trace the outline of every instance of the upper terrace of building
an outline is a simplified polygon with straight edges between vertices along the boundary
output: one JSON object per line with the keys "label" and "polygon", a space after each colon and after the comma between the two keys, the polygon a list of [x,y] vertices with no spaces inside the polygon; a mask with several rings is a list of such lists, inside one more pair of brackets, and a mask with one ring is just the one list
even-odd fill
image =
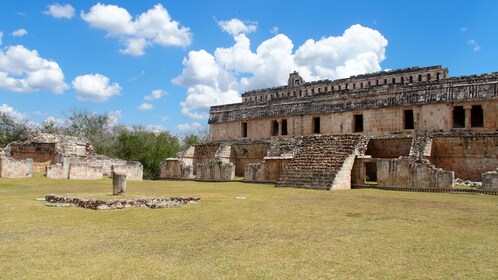
{"label": "upper terrace of building", "polygon": [[261,89],[245,92],[242,96],[243,103],[253,103],[266,102],[278,99],[292,97],[300,98],[326,92],[336,92],[346,90],[365,89],[378,86],[389,85],[407,85],[442,80],[448,78],[448,69],[439,65],[427,67],[414,67],[396,70],[378,72],[353,76],[346,78],[334,80],[322,80],[310,82],[305,82],[296,71],[289,75],[288,85],[276,87]]}

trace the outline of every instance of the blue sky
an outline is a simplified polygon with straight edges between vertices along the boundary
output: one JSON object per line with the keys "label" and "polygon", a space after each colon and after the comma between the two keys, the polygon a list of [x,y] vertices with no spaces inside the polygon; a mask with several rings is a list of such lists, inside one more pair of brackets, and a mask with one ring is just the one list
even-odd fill
{"label": "blue sky", "polygon": [[38,123],[49,119],[58,123],[71,108],[85,108],[92,112],[111,114],[119,124],[141,124],[152,129],[162,129],[181,135],[207,126],[207,114],[210,105],[237,102],[245,90],[285,84],[289,73],[297,69],[306,80],[342,78],[354,74],[416,66],[442,65],[448,68],[451,76],[498,72],[498,1],[291,1],[217,1],[147,1],[54,1],[1,0],[0,8],[0,111]]}

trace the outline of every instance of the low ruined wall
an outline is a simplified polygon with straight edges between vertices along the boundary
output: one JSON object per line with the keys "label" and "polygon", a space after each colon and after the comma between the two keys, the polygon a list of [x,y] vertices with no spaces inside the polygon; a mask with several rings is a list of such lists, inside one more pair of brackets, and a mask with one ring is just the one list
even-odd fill
{"label": "low ruined wall", "polygon": [[262,182],[267,181],[265,174],[266,165],[264,161],[259,163],[251,163],[246,165],[245,168],[244,179],[245,181],[254,182]]}
{"label": "low ruined wall", "polygon": [[498,137],[494,136],[474,136],[464,137],[434,137],[432,143],[432,152],[429,162],[439,168],[455,171],[455,177],[466,180],[480,181],[482,173],[490,170],[494,170],[498,165],[498,141]]}
{"label": "low ruined wall", "polygon": [[482,174],[482,188],[483,190],[492,191],[498,191],[498,171],[490,171]]}
{"label": "low ruined wall", "polygon": [[122,165],[112,165],[111,168],[111,173],[116,172],[122,174],[126,174],[126,179],[130,181],[142,181],[143,179],[143,167],[141,163],[136,161],[127,161],[126,164]]}
{"label": "low ruined wall", "polygon": [[102,179],[103,177],[103,172],[101,167],[90,166],[84,163],[78,162],[80,163],[71,163],[69,170],[69,179],[90,180],[95,180]]}
{"label": "low ruined wall", "polygon": [[206,163],[200,163],[196,165],[196,179],[203,181],[229,181],[234,179],[235,175],[235,165],[232,163],[226,163],[210,161]]}
{"label": "low ruined wall", "polygon": [[376,159],[377,167],[377,182],[379,187],[393,187],[406,188],[429,189],[450,189],[453,187],[454,175],[453,171],[447,171],[437,168],[432,165],[427,164],[410,162],[408,159]]}
{"label": "low ruined wall", "polygon": [[194,179],[193,172],[193,166],[189,165],[185,165],[183,161],[177,158],[169,158],[161,163],[160,168],[160,174],[159,179]]}
{"label": "low ruined wall", "polygon": [[46,173],[45,173],[47,178],[56,179],[67,179],[69,178],[70,160],[69,158],[63,158],[61,163],[56,164],[54,165],[50,165],[46,167]]}
{"label": "low ruined wall", "polygon": [[2,156],[0,158],[0,177],[5,178],[21,178],[32,177],[33,171],[33,159],[29,158],[25,160],[17,160],[10,157]]}

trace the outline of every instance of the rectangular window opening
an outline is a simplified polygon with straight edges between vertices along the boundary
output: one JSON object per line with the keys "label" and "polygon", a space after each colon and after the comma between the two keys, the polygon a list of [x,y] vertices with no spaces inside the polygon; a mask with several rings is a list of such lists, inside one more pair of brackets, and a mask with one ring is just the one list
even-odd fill
{"label": "rectangular window opening", "polygon": [[414,129],[414,119],[413,110],[405,110],[404,113],[404,129]]}
{"label": "rectangular window opening", "polygon": [[313,120],[313,133],[317,134],[320,133],[320,117],[314,117]]}
{"label": "rectangular window opening", "polygon": [[354,115],[354,132],[363,132],[363,115],[359,114],[361,115]]}
{"label": "rectangular window opening", "polygon": [[243,138],[246,138],[248,136],[247,131],[247,122],[242,122],[241,127],[241,133]]}
{"label": "rectangular window opening", "polygon": [[481,105],[473,105],[471,109],[471,127],[483,127],[483,110]]}
{"label": "rectangular window opening", "polygon": [[279,125],[278,121],[274,120],[273,122],[272,120],[272,136],[278,136],[279,129]]}
{"label": "rectangular window opening", "polygon": [[281,135],[286,135],[288,134],[287,129],[287,121],[288,120],[285,119],[281,120]]}
{"label": "rectangular window opening", "polygon": [[453,109],[453,128],[464,128],[465,126],[465,111],[463,107],[464,106],[455,106]]}

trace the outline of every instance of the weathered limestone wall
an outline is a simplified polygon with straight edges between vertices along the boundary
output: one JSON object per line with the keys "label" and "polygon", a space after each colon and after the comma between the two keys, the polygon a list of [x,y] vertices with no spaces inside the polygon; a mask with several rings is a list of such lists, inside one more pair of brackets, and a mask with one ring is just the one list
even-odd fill
{"label": "weathered limestone wall", "polygon": [[117,173],[126,175],[126,179],[130,181],[142,181],[143,179],[143,167],[141,163],[137,161],[127,161],[125,165],[112,165],[111,170],[111,174]]}
{"label": "weathered limestone wall", "polygon": [[287,165],[292,159],[292,157],[265,157],[263,162],[255,163],[250,163],[245,166],[244,180],[254,182],[276,182],[280,175]]}
{"label": "weathered limestone wall", "polygon": [[261,162],[267,154],[269,145],[268,143],[254,143],[250,144],[239,143],[231,145],[232,152],[230,161],[235,164],[235,176],[244,176],[245,170],[245,166],[248,164]]}
{"label": "weathered limestone wall", "polygon": [[48,165],[57,162],[56,147],[54,143],[10,143],[10,154],[13,158],[18,160],[22,160],[30,158],[33,160],[33,172],[43,172]]}
{"label": "weathered limestone wall", "polygon": [[381,139],[371,139],[368,143],[366,154],[371,156],[373,158],[397,158],[401,156],[408,156],[410,152],[411,147],[413,138],[409,137],[410,138],[403,138]]}
{"label": "weathered limestone wall", "polygon": [[[472,102],[463,102],[447,104],[434,104],[415,106],[391,108],[385,108],[356,111],[327,113],[259,119],[246,120],[248,138],[256,140],[274,138],[271,125],[274,120],[280,121],[283,119],[287,120],[287,136],[282,136],[280,131],[278,137],[287,137],[309,135],[314,135],[313,118],[320,117],[320,134],[345,134],[354,133],[354,115],[363,114],[363,134],[376,135],[384,135],[392,132],[403,133],[412,133],[416,131],[436,131],[453,129],[453,106],[463,106],[468,109],[473,105],[481,105],[483,109],[483,127],[470,127],[470,112],[466,118],[466,128],[477,132],[494,131],[498,128],[498,102],[494,100],[482,101],[477,100]],[[211,141],[242,139],[241,128],[241,121],[231,121],[211,124]],[[404,110],[413,110],[414,129],[404,129]]]}
{"label": "weathered limestone wall", "polygon": [[57,163],[46,167],[46,173],[45,173],[47,178],[56,179],[68,179],[69,177],[70,162],[70,158],[66,157],[62,159],[62,163]]}
{"label": "weathered limestone wall", "polygon": [[245,168],[244,180],[250,182],[265,182],[268,180],[267,179],[265,175],[265,168],[266,170],[265,162],[261,162],[259,163],[251,163],[246,165]]}
{"label": "weathered limestone wall", "polygon": [[194,179],[193,170],[193,165],[186,165],[181,159],[175,158],[168,158],[160,164],[160,172],[159,179]]}
{"label": "weathered limestone wall", "polygon": [[[329,86],[318,86],[319,82],[308,83],[313,88],[311,92],[307,92],[307,86],[296,88],[282,87],[283,92],[278,93],[279,89],[265,89],[257,92],[255,96],[251,93],[243,99],[247,102],[212,107],[210,113],[211,141],[233,140],[242,138],[242,123],[247,123],[247,139],[268,139],[273,137],[272,122],[286,120],[288,125],[288,136],[310,135],[314,133],[313,118],[320,117],[320,134],[345,134],[354,133],[354,115],[363,114],[363,131],[358,133],[374,135],[381,135],[393,132],[428,131],[448,130],[453,128],[453,114],[454,106],[463,106],[465,110],[465,127],[477,131],[495,131],[498,127],[498,74],[485,74],[485,75],[448,78],[444,75],[438,78],[433,77],[428,81],[419,81],[409,82],[401,80],[392,83],[370,84],[358,87],[336,89]],[[473,105],[481,105],[483,112],[483,127],[471,127],[471,109]],[[412,110],[414,129],[405,129],[404,110]],[[296,89],[301,94],[295,95]],[[265,100],[258,100],[263,96]],[[284,136],[280,131],[279,136]]]}
{"label": "weathered limestone wall", "polygon": [[103,179],[103,171],[101,167],[91,166],[87,164],[79,162],[78,163],[74,162],[70,164],[69,173],[69,179],[86,180],[96,180]]}
{"label": "weathered limestone wall", "polygon": [[485,190],[498,191],[498,171],[489,171],[482,174],[482,189]]}
{"label": "weathered limestone wall", "polygon": [[[215,157],[216,152],[221,144],[215,143],[211,143],[213,144],[207,144],[195,146],[195,148],[193,158],[193,163],[192,161],[193,166],[197,166],[197,164],[202,163],[206,163],[213,160]],[[197,169],[196,167],[194,171]]]}
{"label": "weathered limestone wall", "polygon": [[351,184],[354,185],[364,185],[366,181],[366,163],[375,162],[377,162],[370,157],[372,156],[357,156],[355,159],[351,172]]}
{"label": "weathered limestone wall", "polygon": [[454,171],[457,178],[466,180],[479,181],[481,178],[481,174],[487,171],[494,170],[498,167],[498,137],[494,136],[475,136],[450,137],[437,137],[433,138],[431,155],[429,162],[439,168]]}
{"label": "weathered limestone wall", "polygon": [[428,164],[416,163],[410,162],[410,159],[376,159],[377,167],[377,180],[378,186],[382,187],[432,189],[449,189],[453,187],[454,175],[453,171],[447,171],[440,169]]}
{"label": "weathered limestone wall", "polygon": [[344,161],[341,168],[338,171],[333,181],[332,185],[330,189],[332,190],[343,189],[351,189],[351,176],[352,172],[351,171],[353,167],[356,158],[355,154],[352,154],[348,156],[347,157]]}
{"label": "weathered limestone wall", "polygon": [[0,156],[0,177],[5,178],[21,178],[32,177],[33,171],[33,160],[28,158],[24,160],[17,160],[13,158],[5,156]]}
{"label": "weathered limestone wall", "polygon": [[265,162],[265,168],[264,172],[265,176],[265,180],[268,181],[276,182],[278,179],[283,170],[285,169],[288,164],[292,159],[292,157],[266,157],[264,158]]}
{"label": "weathered limestone wall", "polygon": [[234,179],[235,175],[235,167],[233,163],[220,163],[222,162],[217,163],[213,161],[211,161],[204,163],[200,163],[196,165],[196,180],[207,181],[229,181]]}

